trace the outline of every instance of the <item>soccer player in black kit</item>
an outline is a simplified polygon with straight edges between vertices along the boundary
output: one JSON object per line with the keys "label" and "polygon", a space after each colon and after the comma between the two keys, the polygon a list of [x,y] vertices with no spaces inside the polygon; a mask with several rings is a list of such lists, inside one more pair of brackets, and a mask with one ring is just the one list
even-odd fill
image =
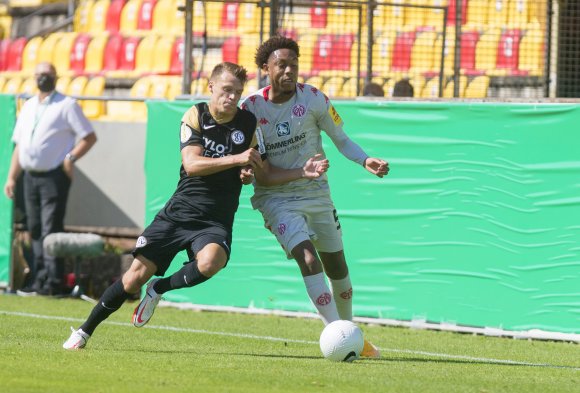
{"label": "soccer player in black kit", "polygon": [[138,239],[133,253],[134,259],[130,268],[120,279],[107,288],[85,322],[77,329],[71,328],[72,333],[62,347],[69,350],[84,348],[97,326],[120,307],[131,295],[139,292],[141,288],[153,275],[163,276],[176,254],[183,250],[187,251],[189,262],[171,276],[152,280],[148,283],[146,293],[133,315],[133,324],[138,327],[145,325],[150,319],[163,293],[173,289],[195,286],[208,280],[226,266],[230,255],[234,215],[238,207],[242,184],[248,184],[253,180],[254,170],[274,185],[302,178],[317,178],[328,169],[328,161],[317,156],[310,159],[302,168],[280,169],[270,166],[267,161],[262,161],[263,145],[260,141],[260,134],[256,129],[257,122],[254,115],[237,107],[247,79],[246,69],[233,63],[224,62],[216,66],[212,72],[209,83],[211,95],[209,103],[199,103],[191,107],[182,118],[180,134],[180,144],[182,159],[179,182],[173,195]]}

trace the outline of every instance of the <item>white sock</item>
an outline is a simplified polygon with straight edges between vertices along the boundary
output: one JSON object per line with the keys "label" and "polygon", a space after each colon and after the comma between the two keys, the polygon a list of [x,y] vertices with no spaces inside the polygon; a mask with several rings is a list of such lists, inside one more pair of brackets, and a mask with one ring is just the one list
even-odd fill
{"label": "white sock", "polygon": [[329,279],[330,285],[336,305],[336,306],[340,319],[345,320],[352,320],[352,294],[353,294],[351,281],[348,273],[345,278],[337,280]]}
{"label": "white sock", "polygon": [[325,325],[336,320],[340,319],[337,311],[336,304],[324,278],[324,273],[321,273],[303,277],[307,292],[314,306],[315,306]]}

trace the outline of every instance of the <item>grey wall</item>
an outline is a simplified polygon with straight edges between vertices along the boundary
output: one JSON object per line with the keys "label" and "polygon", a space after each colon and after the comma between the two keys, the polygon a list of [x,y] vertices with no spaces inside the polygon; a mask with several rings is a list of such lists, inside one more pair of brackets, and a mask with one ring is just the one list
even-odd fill
{"label": "grey wall", "polygon": [[96,145],[81,159],[77,162],[75,175],[69,198],[65,225],[97,227],[116,227],[138,229],[143,229],[144,225],[145,203],[145,182],[144,169],[146,123],[92,122],[98,139]]}

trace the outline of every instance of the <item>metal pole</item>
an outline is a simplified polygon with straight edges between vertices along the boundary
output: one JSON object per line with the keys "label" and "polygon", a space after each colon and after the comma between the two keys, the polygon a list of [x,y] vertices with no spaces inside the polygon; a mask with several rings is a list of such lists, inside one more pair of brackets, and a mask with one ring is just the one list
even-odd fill
{"label": "metal pole", "polygon": [[193,20],[193,0],[186,0],[185,5],[185,21],[184,44],[184,57],[183,64],[182,87],[182,95],[188,95],[191,93],[192,72],[192,42]]}
{"label": "metal pole", "polygon": [[270,5],[270,37],[276,35],[278,30],[278,21],[279,4],[279,0],[271,0]]}
{"label": "metal pole", "polygon": [[462,1],[460,0],[456,2],[455,24],[456,26],[454,58],[454,97],[457,98],[459,97],[460,80],[460,68],[461,46],[461,29],[462,17],[461,19],[462,11]]}
{"label": "metal pole", "polygon": [[544,97],[547,98],[550,96],[550,89],[551,75],[550,77],[551,70],[551,66],[552,54],[551,56],[552,48],[552,20],[554,12],[553,11],[553,0],[549,0],[547,7],[548,7],[546,16],[547,20],[546,27],[546,53],[544,57],[546,62],[545,67],[545,86]]}
{"label": "metal pole", "polygon": [[[373,54],[372,47],[373,49],[374,39],[373,37],[374,33],[374,24],[373,26],[374,18],[374,11],[376,7],[376,2],[373,0],[368,0],[367,11],[367,24],[368,28],[367,39],[367,65],[366,76],[365,80],[367,84],[371,82],[372,78],[372,72]],[[360,47],[361,45],[359,40],[359,60],[360,58]],[[361,29],[359,24],[359,35]],[[359,10],[359,16],[360,14],[360,8]],[[360,65],[360,59],[359,62]]]}
{"label": "metal pole", "polygon": [[[75,0],[70,0],[68,1],[67,12],[67,18],[74,18],[75,4]],[[72,32],[74,27],[73,24],[74,24],[74,20],[73,19],[73,23],[70,24],[67,29],[70,32]]]}
{"label": "metal pole", "polygon": [[440,62],[439,83],[439,91],[438,95],[440,98],[443,97],[444,84],[445,72],[444,68],[445,64],[445,59],[446,41],[447,27],[448,7],[443,8],[443,26],[442,39],[441,58]]}

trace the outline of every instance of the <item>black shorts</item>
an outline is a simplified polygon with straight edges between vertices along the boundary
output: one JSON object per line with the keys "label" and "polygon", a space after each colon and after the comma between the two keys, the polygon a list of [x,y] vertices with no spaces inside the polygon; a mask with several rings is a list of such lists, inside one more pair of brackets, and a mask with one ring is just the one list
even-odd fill
{"label": "black shorts", "polygon": [[156,276],[163,276],[178,252],[186,250],[190,261],[194,260],[196,254],[208,244],[213,243],[219,244],[225,251],[229,260],[231,252],[231,244],[232,236],[231,231],[216,222],[199,220],[192,220],[186,223],[174,221],[162,214],[158,214],[153,221],[144,231],[137,241],[135,248],[132,252],[133,256],[142,255],[157,266]]}

